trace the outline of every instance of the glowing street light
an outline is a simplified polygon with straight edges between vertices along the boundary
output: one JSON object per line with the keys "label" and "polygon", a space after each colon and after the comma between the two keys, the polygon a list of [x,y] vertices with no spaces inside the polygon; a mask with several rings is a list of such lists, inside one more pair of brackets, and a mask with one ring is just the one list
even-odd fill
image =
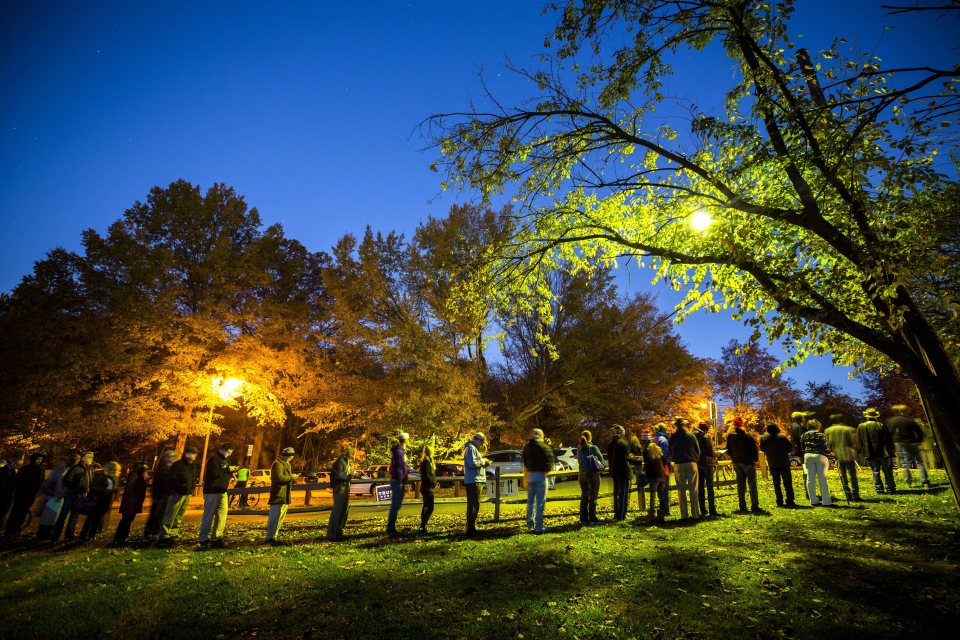
{"label": "glowing street light", "polygon": [[[225,379],[222,377],[216,377],[211,380],[212,389],[224,403],[230,402],[236,399],[241,393],[242,386],[246,383],[243,380],[231,377]],[[205,437],[203,453],[201,463],[200,482],[196,485],[202,489],[208,450],[210,433],[212,429],[212,417],[215,403],[211,402],[208,420],[208,428]]]}
{"label": "glowing street light", "polygon": [[712,215],[707,210],[700,208],[693,212],[689,219],[689,223],[692,229],[697,233],[702,233],[710,227],[714,221]]}

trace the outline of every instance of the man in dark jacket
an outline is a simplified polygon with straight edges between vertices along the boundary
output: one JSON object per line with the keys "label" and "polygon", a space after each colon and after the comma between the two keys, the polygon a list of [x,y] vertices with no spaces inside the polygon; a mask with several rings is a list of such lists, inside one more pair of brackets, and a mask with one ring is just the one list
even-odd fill
{"label": "man in dark jacket", "polygon": [[57,542],[66,525],[64,540],[72,540],[75,536],[76,526],[79,514],[76,508],[78,504],[89,492],[92,479],[92,467],[94,456],[93,452],[87,451],[82,454],[79,462],[66,470],[61,481],[63,488],[63,503],[52,534],[52,542]]}
{"label": "man in dark jacket", "polygon": [[893,471],[893,465],[894,445],[891,433],[884,423],[879,422],[880,412],[874,408],[869,408],[864,411],[865,421],[859,424],[857,432],[865,458],[871,469],[876,490],[878,494],[888,493],[892,494],[896,492],[896,486]]}
{"label": "man in dark jacket", "polygon": [[197,475],[195,461],[199,451],[196,447],[189,446],[184,449],[183,456],[170,467],[169,480],[169,492],[158,547],[167,548],[172,547],[178,536],[183,517],[188,506],[190,497],[195,488]]}
{"label": "man in dark jacket", "polygon": [[172,450],[165,450],[162,454],[156,468],[150,485],[151,497],[151,507],[143,534],[145,539],[156,540],[161,533],[163,521],[166,510],[168,497],[171,491],[171,468],[176,459],[176,452]]}
{"label": "man in dark jacket", "polygon": [[891,407],[894,414],[887,422],[888,428],[892,435],[898,457],[898,463],[904,472],[904,479],[908,487],[912,487],[913,479],[911,469],[914,464],[918,467],[921,483],[924,488],[929,488],[930,484],[925,466],[920,451],[920,446],[924,437],[923,431],[915,419],[909,415],[909,409],[906,405],[898,404]]}
{"label": "man in dark jacket", "polygon": [[[768,423],[766,427],[766,434],[761,437],[760,448],[765,455],[772,477],[778,507],[796,508],[795,497],[791,474],[790,455],[795,447],[780,431],[779,427],[774,423]],[[784,490],[786,494],[786,502],[784,502]]]}
{"label": "man in dark jacket", "polygon": [[269,498],[270,509],[267,524],[267,529],[265,542],[269,544],[282,544],[276,539],[289,505],[292,501],[292,489],[295,477],[292,470],[291,461],[295,454],[294,447],[287,447],[282,450],[280,455],[271,468],[271,488]]}
{"label": "man in dark jacket", "polygon": [[613,424],[613,438],[609,444],[607,453],[609,470],[613,481],[614,521],[625,521],[627,512],[630,493],[631,479],[631,466],[634,461],[630,454],[630,446],[628,440],[624,437],[625,431],[621,425]]}
{"label": "man in dark jacket", "polygon": [[121,498],[119,511],[121,515],[121,519],[115,531],[114,539],[110,546],[115,547],[122,547],[126,542],[133,522],[138,514],[142,512],[147,490],[146,475],[148,468],[146,463],[141,462],[134,466],[125,479],[123,491]]}
{"label": "man in dark jacket", "polygon": [[536,428],[532,430],[530,439],[523,449],[523,460],[527,489],[527,528],[538,534],[544,533],[543,518],[547,488],[547,474],[552,471],[556,461],[553,451],[543,441],[544,435],[542,430]]}
{"label": "man in dark jacket", "polygon": [[714,475],[716,467],[716,458],[712,442],[709,436],[710,422],[701,422],[694,433],[699,448],[700,454],[698,461],[698,491],[700,515],[714,517],[718,515],[715,504],[714,481]]}
{"label": "man in dark jacket", "polygon": [[331,473],[331,485],[333,496],[333,506],[328,523],[327,536],[327,541],[336,541],[343,539],[343,532],[348,516],[350,492],[350,485],[352,478],[352,462],[354,451],[352,445],[347,445],[333,465]]}
{"label": "man in dark jacket", "polygon": [[230,464],[228,459],[233,452],[233,445],[229,443],[222,443],[216,452],[212,454],[205,465],[203,483],[204,506],[199,533],[199,543],[200,547],[224,548],[225,544],[223,540],[228,510],[228,502],[227,491],[235,469]]}
{"label": "man in dark jacket", "polygon": [[403,432],[398,435],[397,443],[391,451],[390,475],[391,483],[391,503],[387,523],[387,533],[389,537],[396,537],[398,533],[396,527],[396,522],[404,497],[407,479],[409,472],[406,456],[406,446],[409,439],[409,433]]}
{"label": "man in dark jacket", "polygon": [[43,472],[42,465],[44,458],[43,453],[33,453],[30,458],[30,462],[18,471],[13,482],[13,497],[11,509],[5,526],[5,535],[10,536],[18,535],[22,529],[24,521],[43,483]]}
{"label": "man in dark jacket", "polygon": [[699,446],[696,437],[687,431],[688,420],[677,416],[674,421],[674,432],[668,440],[672,460],[676,468],[678,497],[680,506],[681,519],[686,520],[688,516],[688,495],[690,500],[689,512],[693,519],[700,519],[698,488],[698,462],[700,454]]}
{"label": "man in dark jacket", "polygon": [[727,452],[732,462],[736,477],[739,506],[738,513],[747,513],[745,494],[748,484],[749,486],[752,513],[763,513],[759,506],[756,479],[756,465],[759,460],[759,454],[757,444],[753,437],[746,433],[743,427],[743,419],[738,415],[734,420],[734,431],[727,436]]}

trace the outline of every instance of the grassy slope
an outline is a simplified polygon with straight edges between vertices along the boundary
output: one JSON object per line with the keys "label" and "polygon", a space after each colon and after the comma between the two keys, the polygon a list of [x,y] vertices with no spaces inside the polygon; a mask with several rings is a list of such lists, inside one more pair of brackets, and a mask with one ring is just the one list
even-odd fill
{"label": "grassy slope", "polygon": [[[578,530],[572,503],[548,504],[550,535],[527,535],[515,512],[477,541],[460,541],[454,535],[463,525],[459,516],[435,516],[436,536],[386,543],[377,520],[351,525],[349,541],[334,545],[317,541],[325,533],[325,520],[295,522],[284,533],[293,546],[274,549],[257,544],[263,529],[227,525],[235,547],[224,551],[71,549],[63,551],[6,551],[0,559],[0,637],[9,638],[130,637],[434,638],[517,637],[771,638],[782,637],[932,637],[960,622],[958,514],[946,489],[831,509],[773,510],[769,516],[729,516],[691,526],[669,523],[654,527],[643,521]],[[726,491],[719,509],[730,514],[736,502]],[[767,483],[762,483],[762,504],[773,504]],[[401,526],[414,527],[413,519],[401,520]],[[865,496],[873,496],[865,475]],[[944,485],[942,472],[933,481]]]}

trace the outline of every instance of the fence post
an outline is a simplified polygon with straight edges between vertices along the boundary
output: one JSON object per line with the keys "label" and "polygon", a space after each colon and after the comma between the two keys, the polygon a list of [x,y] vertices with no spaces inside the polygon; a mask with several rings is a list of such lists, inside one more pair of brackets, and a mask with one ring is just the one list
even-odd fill
{"label": "fence post", "polygon": [[305,490],[305,506],[310,506],[311,502],[311,498],[312,492],[309,488]]}
{"label": "fence post", "polygon": [[454,497],[458,498],[460,495],[460,490],[461,482],[460,480],[456,480],[455,482],[454,480]]}
{"label": "fence post", "polygon": [[501,469],[499,465],[495,469],[494,481],[495,479],[495,503],[494,522],[500,523],[500,483]]}

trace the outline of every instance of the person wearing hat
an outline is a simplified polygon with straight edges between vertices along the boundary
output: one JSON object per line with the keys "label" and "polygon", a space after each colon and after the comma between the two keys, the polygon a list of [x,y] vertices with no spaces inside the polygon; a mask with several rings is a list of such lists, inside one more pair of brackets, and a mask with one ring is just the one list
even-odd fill
{"label": "person wearing hat", "polygon": [[824,436],[837,461],[841,483],[847,501],[860,501],[859,486],[856,460],[859,454],[859,443],[856,429],[845,424],[844,414],[836,413],[829,416],[830,425],[824,432]]}
{"label": "person wearing hat", "polygon": [[405,447],[409,439],[409,434],[403,432],[398,435],[397,443],[393,448],[391,454],[391,460],[389,468],[391,492],[391,504],[388,516],[387,527],[387,533],[389,537],[397,537],[396,520],[404,498],[406,480],[409,474],[409,468],[407,464]]}
{"label": "person wearing hat", "polygon": [[671,476],[673,472],[673,464],[670,457],[669,440],[666,432],[668,427],[663,423],[657,423],[654,427],[654,442],[660,447],[662,454],[662,460],[665,470],[664,485],[663,490],[667,497],[667,501],[663,506],[664,510],[663,512],[665,517],[670,517],[670,505],[669,496],[670,492]]}
{"label": "person wearing hat", "polygon": [[485,441],[485,435],[479,432],[465,445],[464,454],[464,480],[467,496],[466,525],[466,535],[473,536],[478,533],[476,522],[480,508],[480,491],[486,479],[484,469],[488,462],[481,455],[480,450]]}
{"label": "person wearing hat", "polygon": [[866,420],[858,425],[857,432],[858,438],[862,446],[864,457],[872,472],[876,493],[881,494],[888,493],[893,495],[896,491],[896,486],[893,471],[894,444],[891,433],[885,424],[879,421],[880,413],[876,408],[867,408],[863,414]]}
{"label": "person wearing hat", "polygon": [[631,468],[635,460],[630,453],[630,444],[626,437],[624,427],[618,424],[613,424],[613,437],[607,447],[607,455],[610,473],[613,481],[613,508],[615,521],[622,521],[626,519],[631,489]]}
{"label": "person wearing hat", "polygon": [[180,459],[170,466],[167,502],[160,534],[157,546],[161,548],[168,548],[174,545],[178,536],[184,515],[189,504],[189,499],[196,486],[197,472],[195,463],[199,450],[193,446],[187,446]]}
{"label": "person wearing hat", "polygon": [[759,460],[759,454],[756,440],[745,431],[742,417],[736,416],[733,421],[734,430],[728,434],[726,441],[727,452],[733,464],[736,480],[739,508],[738,513],[747,513],[745,493],[749,485],[751,512],[755,514],[763,513],[759,505],[756,479],[756,466]]}
{"label": "person wearing hat", "polygon": [[343,539],[343,530],[347,521],[350,495],[350,483],[353,477],[352,464],[355,449],[348,443],[343,449],[340,455],[334,463],[331,472],[331,487],[333,495],[333,506],[329,520],[326,537],[329,542],[337,541]]}
{"label": "person wearing hat", "polygon": [[[793,445],[780,431],[779,426],[772,422],[766,425],[766,434],[761,437],[759,448],[764,452],[772,477],[776,499],[777,507],[796,508],[790,461],[790,455],[793,450]],[[784,502],[784,492],[786,496],[786,502]]]}
{"label": "person wearing hat", "polygon": [[294,447],[286,447],[280,452],[280,456],[275,460],[271,467],[271,486],[268,503],[270,507],[268,516],[265,543],[270,544],[281,544],[276,539],[292,498],[292,489],[295,477],[292,470],[291,461],[295,454]]}
{"label": "person wearing hat", "polygon": [[553,469],[556,461],[553,451],[543,442],[544,436],[542,429],[536,428],[531,431],[531,437],[523,450],[523,463],[527,488],[527,507],[526,516],[527,528],[538,534],[544,533],[543,518],[547,489],[547,473]]}
{"label": "person wearing hat", "polygon": [[[698,463],[700,455],[700,449],[696,437],[687,430],[689,422],[681,417],[676,417],[674,421],[674,432],[669,439],[670,453],[676,469],[677,488],[680,507],[681,520],[687,520],[688,514],[695,520],[700,519],[700,513],[698,487]],[[688,508],[688,495],[689,497],[689,511]]]}
{"label": "person wearing hat", "polygon": [[203,514],[201,521],[199,533],[199,543],[200,547],[224,548],[225,544],[223,540],[228,511],[228,501],[227,491],[235,469],[230,464],[228,459],[233,452],[234,446],[230,443],[222,443],[206,462],[202,487],[204,499]]}
{"label": "person wearing hat", "polygon": [[124,482],[124,488],[121,498],[119,511],[121,515],[121,519],[117,526],[111,547],[120,547],[126,543],[132,524],[138,514],[142,512],[147,490],[146,473],[148,465],[142,462],[135,465],[128,474]]}
{"label": "person wearing hat", "polygon": [[909,408],[903,404],[898,404],[891,407],[894,414],[886,423],[891,433],[898,457],[898,465],[904,470],[904,479],[908,487],[912,487],[913,479],[911,468],[915,464],[919,472],[921,484],[925,489],[930,487],[927,471],[921,456],[920,449],[924,436],[923,431],[915,419],[910,416]]}

